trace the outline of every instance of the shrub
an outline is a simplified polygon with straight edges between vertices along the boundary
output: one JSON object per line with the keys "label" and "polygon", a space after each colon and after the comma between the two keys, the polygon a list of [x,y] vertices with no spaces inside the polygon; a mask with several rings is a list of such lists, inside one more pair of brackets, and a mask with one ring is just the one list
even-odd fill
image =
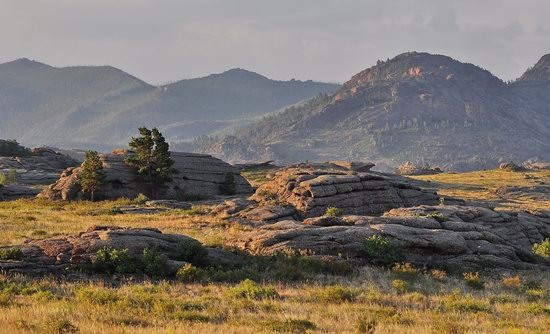
{"label": "shrub", "polygon": [[220,192],[224,195],[234,195],[236,192],[236,187],[235,178],[233,173],[226,173],[225,176],[224,183],[222,183],[219,187]]}
{"label": "shrub", "polygon": [[366,316],[359,318],[356,323],[356,329],[358,334],[373,334],[376,332],[376,328],[379,321],[375,318],[377,317],[369,316]]}
{"label": "shrub", "polygon": [[97,287],[88,286],[90,287],[84,287],[76,291],[75,295],[76,299],[79,303],[87,303],[97,305],[104,305],[113,304],[119,300],[118,296],[113,290]]}
{"label": "shrub", "polygon": [[392,280],[392,286],[397,290],[402,293],[407,292],[409,289],[409,283],[403,280],[399,279],[394,279],[396,280]]}
{"label": "shrub", "polygon": [[138,205],[142,205],[146,203],[149,199],[145,194],[141,193],[136,196],[136,197],[133,201],[134,203]]}
{"label": "shrub", "polygon": [[390,266],[399,261],[403,258],[401,251],[398,246],[393,244],[389,239],[378,235],[373,235],[365,240],[363,243],[361,251],[362,251],[363,255],[367,257],[369,261],[376,265],[386,266]]}
{"label": "shrub", "polygon": [[429,214],[425,217],[430,218],[432,218],[439,222],[440,223],[447,221],[449,221],[449,217],[446,216],[441,213],[437,212],[434,212]]}
{"label": "shrub", "polygon": [[7,307],[13,304],[13,296],[11,293],[4,291],[0,291],[0,307]]}
{"label": "shrub", "polygon": [[411,263],[405,262],[407,263],[395,263],[393,267],[392,268],[392,272],[396,274],[398,276],[405,279],[411,279],[415,278],[418,274],[419,270],[413,267]]}
{"label": "shrub", "polygon": [[344,286],[338,285],[333,285],[331,286],[327,286],[317,291],[315,291],[313,297],[317,300],[321,302],[335,303],[352,302],[356,299],[357,293],[349,288]]}
{"label": "shrub", "polygon": [[208,252],[204,246],[196,240],[190,239],[178,243],[175,252],[177,260],[183,261],[191,263],[195,265],[203,265],[207,263],[208,256]]}
{"label": "shrub", "polygon": [[66,334],[79,333],[79,328],[68,320],[69,319],[63,318],[58,319],[53,317],[47,321],[46,326],[49,332],[57,334]]}
{"label": "shrub", "polygon": [[534,254],[545,257],[550,257],[550,238],[545,238],[544,240],[539,243],[534,244],[532,249]]}
{"label": "shrub", "polygon": [[102,273],[113,274],[116,272],[120,273],[123,272],[128,272],[129,266],[131,260],[128,254],[128,249],[116,249],[109,247],[105,247],[97,251],[96,256],[92,260],[92,267],[93,271]]}
{"label": "shrub", "polygon": [[150,248],[145,248],[143,251],[143,272],[155,278],[160,278],[168,276],[169,272],[167,262],[168,258],[163,254],[159,253],[156,249]]}
{"label": "shrub", "polygon": [[480,276],[478,272],[466,272],[468,273],[463,273],[463,276],[466,283],[469,287],[476,289],[483,289],[484,287],[484,283]]}
{"label": "shrub", "polygon": [[191,264],[186,264],[179,269],[176,275],[178,279],[179,280],[183,282],[196,282],[204,280],[206,278],[207,274],[205,271],[196,267]]}
{"label": "shrub", "polygon": [[430,272],[430,276],[434,279],[440,281],[441,281],[445,280],[447,275],[445,271],[437,269],[432,269]]}
{"label": "shrub", "polygon": [[294,333],[299,334],[306,333],[310,330],[314,330],[317,328],[315,324],[309,320],[301,319],[289,319],[284,321],[276,320],[270,320],[264,323],[264,326],[269,329],[276,332],[290,333]]}
{"label": "shrub", "polygon": [[3,261],[11,260],[14,261],[20,260],[23,256],[23,254],[20,248],[10,248],[6,249],[0,249],[0,260]]}
{"label": "shrub", "polygon": [[501,283],[504,287],[509,288],[518,289],[522,287],[522,280],[521,276],[517,275],[516,276],[503,278],[501,281]]}
{"label": "shrub", "polygon": [[484,302],[469,295],[465,296],[461,296],[458,292],[454,292],[443,299],[443,305],[446,309],[451,310],[463,312],[478,312],[489,311],[490,308],[488,304]]}
{"label": "shrub", "polygon": [[550,316],[550,308],[543,306],[545,305],[539,304],[529,304],[523,307],[526,313],[537,314],[549,314]]}
{"label": "shrub", "polygon": [[339,208],[333,207],[329,207],[326,209],[325,216],[338,217],[342,216],[343,214],[343,210]]}
{"label": "shrub", "polygon": [[228,290],[228,294],[232,297],[237,298],[254,299],[258,300],[265,299],[273,299],[279,297],[279,294],[273,286],[269,286],[263,287],[259,285],[250,279],[246,279],[237,285],[233,287]]}
{"label": "shrub", "polygon": [[8,183],[8,179],[6,175],[2,172],[0,170],[0,186],[7,185]]}

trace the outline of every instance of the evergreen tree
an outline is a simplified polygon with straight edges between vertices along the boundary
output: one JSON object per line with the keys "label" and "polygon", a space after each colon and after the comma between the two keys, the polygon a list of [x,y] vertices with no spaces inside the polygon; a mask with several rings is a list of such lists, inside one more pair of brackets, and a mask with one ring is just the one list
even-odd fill
{"label": "evergreen tree", "polygon": [[105,178],[102,162],[97,151],[87,151],[86,154],[84,163],[82,165],[81,172],[79,176],[82,190],[87,193],[90,193],[91,201],[94,201],[94,196],[96,192],[100,190]]}
{"label": "evergreen tree", "polygon": [[145,127],[139,128],[140,136],[131,140],[129,144],[130,148],[134,150],[135,155],[125,159],[126,164],[137,169],[138,173],[144,180],[150,189],[151,196],[156,199],[156,190],[166,182],[170,180],[173,172],[172,166],[175,162],[170,158],[169,145],[165,139],[157,128],[150,130]]}

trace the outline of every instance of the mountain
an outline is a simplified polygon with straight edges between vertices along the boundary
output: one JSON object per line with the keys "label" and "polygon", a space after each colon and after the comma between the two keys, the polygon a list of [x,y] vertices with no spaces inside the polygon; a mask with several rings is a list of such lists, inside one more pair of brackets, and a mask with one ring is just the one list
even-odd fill
{"label": "mountain", "polygon": [[202,139],[189,144],[187,148],[200,152],[210,152],[230,160],[275,159],[282,163],[310,160],[323,160],[342,159],[376,161],[381,168],[394,167],[408,160],[423,164],[435,165],[454,170],[491,167],[496,165],[499,160],[512,160],[520,162],[529,159],[550,159],[550,54],[544,57],[517,81],[507,84],[487,71],[471,64],[462,63],[446,56],[411,52],[377,64],[355,75],[334,94],[315,98],[300,107],[292,107],[283,112],[268,116],[222,140]]}
{"label": "mountain", "polygon": [[241,120],[265,114],[319,94],[336,90],[339,85],[306,81],[275,81],[250,71],[235,69],[201,78],[185,80],[158,87],[149,84],[118,69],[108,66],[89,66],[57,68],[26,59],[19,59],[11,62],[0,64],[0,137],[5,138],[14,138],[27,145],[42,145],[111,147],[125,144],[131,136],[135,134],[139,126],[157,126],[168,131],[175,139],[188,139],[222,130]]}

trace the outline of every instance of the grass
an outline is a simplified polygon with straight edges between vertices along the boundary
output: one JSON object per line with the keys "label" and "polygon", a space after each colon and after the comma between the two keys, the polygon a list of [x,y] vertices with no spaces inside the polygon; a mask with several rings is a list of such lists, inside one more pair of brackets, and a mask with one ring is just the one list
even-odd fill
{"label": "grass", "polygon": [[[424,270],[400,261],[397,247],[377,237],[366,243],[365,257],[384,266],[351,267],[344,262],[333,262],[297,256],[262,257],[250,258],[245,266],[233,268],[211,268],[198,263],[188,264],[171,280],[130,278],[105,279],[104,276],[77,280],[48,277],[0,276],[0,325],[5,333],[313,333],[545,333],[550,326],[550,278],[548,273],[515,273],[496,277],[482,276],[471,273],[456,277],[439,270]],[[0,246],[16,245],[28,238],[45,238],[61,234],[80,232],[93,225],[113,225],[139,227],[156,227],[167,233],[178,233],[191,236],[210,246],[224,247],[226,240],[251,229],[209,215],[207,206],[195,207],[191,210],[171,210],[154,214],[122,214],[112,211],[118,206],[136,204],[130,200],[67,203],[42,200],[21,200],[10,202],[0,202]],[[453,194],[472,199],[498,200],[491,191],[503,185],[534,185],[547,180],[544,172],[530,173],[536,178],[524,178],[523,173],[496,171],[484,171],[474,173],[430,175],[417,177],[431,180],[430,184],[448,195]],[[180,254],[191,262],[201,257],[201,248],[189,246]],[[522,198],[518,201],[502,203],[509,206],[544,207],[544,203]],[[153,253],[147,255],[153,272],[162,261]],[[111,259],[125,255],[109,251],[105,253],[106,264],[117,266]],[[259,182],[265,182],[265,170],[247,174]],[[4,258],[18,258],[16,251],[5,251]],[[432,216],[438,220],[446,220],[444,216]]]}
{"label": "grass", "polygon": [[422,181],[429,181],[424,184],[438,190],[439,195],[448,196],[478,201],[487,201],[496,202],[505,208],[522,209],[547,209],[550,205],[550,201],[546,200],[535,200],[529,196],[520,196],[516,198],[508,199],[503,199],[496,194],[496,190],[501,187],[517,187],[546,186],[550,187],[550,171],[534,171],[516,172],[500,170],[494,170],[478,171],[463,173],[446,173],[431,175],[411,176],[411,178]]}

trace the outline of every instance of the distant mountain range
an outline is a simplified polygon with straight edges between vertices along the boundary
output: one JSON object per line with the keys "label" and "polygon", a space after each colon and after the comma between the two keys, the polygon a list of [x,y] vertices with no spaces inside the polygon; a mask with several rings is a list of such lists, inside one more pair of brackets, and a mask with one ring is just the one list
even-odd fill
{"label": "distant mountain range", "polygon": [[392,168],[408,160],[421,164],[427,164],[453,170],[493,167],[501,160],[513,160],[519,163],[529,159],[550,161],[550,55],[545,56],[522,76],[512,83],[506,83],[476,65],[462,63],[446,56],[409,52],[387,61],[380,61],[374,66],[355,75],[335,93],[317,97],[306,103],[266,117],[237,131],[232,135],[220,139],[206,138],[180,145],[181,149],[212,153],[231,161],[274,159],[281,163],[315,160],[345,159],[375,161],[383,169]]}
{"label": "distant mountain range", "polygon": [[27,145],[49,145],[67,147],[91,147],[107,149],[126,144],[131,136],[136,135],[138,126],[160,127],[169,140],[184,140],[199,136],[226,132],[233,127],[248,122],[252,118],[266,114],[320,94],[337,90],[340,85],[307,81],[276,81],[243,69],[235,69],[201,78],[185,80],[162,86],[154,86],[111,66],[89,67],[73,67],[57,68],[26,59],[19,59],[11,62],[0,64],[0,138],[13,138]]}

